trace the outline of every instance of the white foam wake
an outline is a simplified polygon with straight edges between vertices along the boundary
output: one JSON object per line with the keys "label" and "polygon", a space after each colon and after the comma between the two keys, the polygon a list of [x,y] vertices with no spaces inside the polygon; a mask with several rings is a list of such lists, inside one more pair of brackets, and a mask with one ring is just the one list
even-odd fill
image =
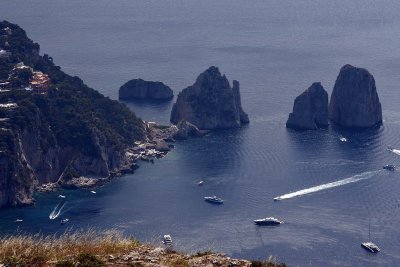
{"label": "white foam wake", "polygon": [[400,155],[400,150],[389,147],[388,146],[388,150],[394,153],[395,154]]}
{"label": "white foam wake", "polygon": [[57,205],[50,214],[49,217],[50,220],[53,220],[60,216],[62,210],[66,203],[66,201],[61,201],[61,202],[57,204]]}
{"label": "white foam wake", "polygon": [[274,200],[281,200],[288,199],[308,194],[328,189],[341,186],[370,178],[377,174],[380,170],[376,171],[371,171],[358,174],[348,178],[333,182],[316,186],[309,188],[290,193],[279,196],[274,198]]}

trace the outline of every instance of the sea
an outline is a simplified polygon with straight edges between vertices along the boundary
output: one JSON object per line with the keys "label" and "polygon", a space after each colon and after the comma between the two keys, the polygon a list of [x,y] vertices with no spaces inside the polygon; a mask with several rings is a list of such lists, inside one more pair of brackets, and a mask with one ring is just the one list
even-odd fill
{"label": "sea", "polygon": [[[243,109],[249,114],[251,123],[239,129],[215,131],[204,137],[175,142],[175,150],[153,164],[143,162],[135,173],[118,178],[92,193],[88,190],[65,191],[35,195],[36,205],[32,207],[0,210],[0,235],[6,235],[18,232],[51,234],[73,229],[117,229],[142,241],[160,245],[163,234],[171,234],[175,249],[189,253],[211,249],[235,257],[263,260],[271,256],[291,266],[400,266],[400,171],[383,171],[382,166],[388,164],[400,165],[400,2],[395,0],[251,0],[162,0],[115,0],[34,0],[0,0],[0,19],[16,23],[26,30],[29,37],[41,44],[41,53],[49,54],[66,73],[81,77],[86,84],[112,99],[118,99],[118,88],[133,77],[163,82],[172,88],[176,96],[183,88],[193,84],[197,76],[210,66],[216,66],[231,80],[240,80]],[[330,94],[340,69],[345,64],[366,68],[374,75],[382,107],[384,121],[382,127],[361,131],[347,130],[334,127],[313,131],[298,132],[284,128],[294,99],[314,82],[320,82]],[[168,125],[172,103],[124,103],[142,119]],[[252,220],[271,216],[283,220],[284,224],[274,227],[257,227]],[[360,243],[372,240],[381,248],[381,252],[372,254],[361,248]],[[204,202],[204,197],[214,195],[224,199],[224,204],[217,206]],[[54,221],[48,218],[52,212],[59,215]],[[71,219],[66,225],[59,224],[62,218]],[[65,203],[60,203],[59,194],[66,195]],[[24,219],[22,223],[13,223],[16,218]],[[204,181],[204,186],[197,186],[200,180]]]}

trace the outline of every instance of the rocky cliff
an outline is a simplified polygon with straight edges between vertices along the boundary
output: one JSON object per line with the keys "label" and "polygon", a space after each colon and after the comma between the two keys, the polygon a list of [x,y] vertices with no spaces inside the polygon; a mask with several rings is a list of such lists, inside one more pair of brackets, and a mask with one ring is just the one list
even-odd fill
{"label": "rocky cliff", "polygon": [[366,69],[359,68],[348,65],[344,65],[341,69],[336,81],[331,97],[329,107],[329,118],[338,125],[346,127],[363,128],[371,127],[382,123],[382,110],[377,91],[374,78]]}
{"label": "rocky cliff", "polygon": [[[24,67],[47,74],[51,81],[51,85],[43,92],[39,93],[18,88],[10,88],[0,94],[0,207],[25,205],[33,203],[32,194],[35,186],[50,182],[67,183],[72,179],[83,176],[95,178],[108,178],[122,169],[129,169],[132,162],[127,155],[127,150],[134,146],[134,142],[146,140],[148,134],[144,122],[128,109],[125,105],[105,97],[96,91],[86,86],[81,79],[67,75],[57,66],[53,62],[52,58],[46,55],[39,56],[39,46],[27,37],[25,31],[16,25],[3,21],[0,25],[0,47],[6,47],[11,54],[8,58],[0,58],[0,79],[4,79],[11,72],[22,62]],[[2,31],[5,27],[10,30]]]}
{"label": "rocky cliff", "polygon": [[243,110],[241,104],[239,85],[237,81],[233,81],[233,87],[232,89],[225,75],[222,75],[217,67],[211,67],[199,75],[195,83],[180,92],[174,105],[171,114],[171,122],[177,124],[182,120],[189,122],[202,130],[207,130],[227,128],[235,128],[240,127],[244,124],[249,122],[248,116]]}
{"label": "rocky cliff", "polygon": [[298,130],[316,129],[320,127],[326,127],[328,124],[328,94],[325,90],[320,83],[313,83],[310,87],[295,99],[293,108],[293,112],[289,114],[289,117],[286,123],[286,128],[300,129]]}
{"label": "rocky cliff", "polygon": [[134,79],[129,81],[119,88],[119,99],[124,100],[140,99],[141,100],[171,100],[173,97],[173,91],[167,86],[161,82],[145,81],[141,79]]}

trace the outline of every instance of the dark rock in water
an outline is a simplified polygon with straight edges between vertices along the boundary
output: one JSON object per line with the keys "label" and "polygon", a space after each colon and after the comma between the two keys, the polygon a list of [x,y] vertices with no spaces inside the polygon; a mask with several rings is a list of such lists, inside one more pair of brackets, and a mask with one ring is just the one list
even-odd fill
{"label": "dark rock in water", "polygon": [[320,83],[313,83],[309,88],[295,99],[293,108],[293,112],[289,114],[289,117],[286,123],[286,128],[300,129],[298,130],[316,129],[319,127],[326,127],[328,124],[328,95]]}
{"label": "dark rock in water", "polygon": [[181,120],[177,125],[178,130],[175,134],[173,138],[183,140],[181,139],[186,139],[189,137],[199,137],[203,135],[204,135],[196,126],[184,120]]}
{"label": "dark rock in water", "polygon": [[173,91],[167,86],[161,82],[145,81],[141,79],[134,79],[129,81],[119,88],[119,99],[124,100],[140,99],[143,100],[171,100],[173,97]]}
{"label": "dark rock in water", "polygon": [[171,123],[178,124],[181,120],[185,120],[196,126],[200,129],[209,130],[213,129],[232,128],[240,127],[244,124],[249,122],[248,115],[242,110],[240,97],[239,84],[236,80],[233,83],[233,88],[231,88],[229,82],[225,76],[221,74],[217,67],[211,67],[198,76],[195,83],[180,92],[171,112]]}
{"label": "dark rock in water", "polygon": [[242,124],[245,124],[250,122],[248,114],[244,112],[244,111],[241,104],[240,87],[239,83],[237,80],[233,80],[233,84],[232,91],[234,95],[235,101],[237,104],[238,109],[239,113],[239,117]]}
{"label": "dark rock in water", "polygon": [[374,77],[365,69],[354,67],[350,65],[344,65],[341,69],[336,81],[331,97],[329,107],[329,118],[335,123],[341,126],[359,128],[365,128],[374,126],[382,123],[382,113],[381,104],[376,89]]}

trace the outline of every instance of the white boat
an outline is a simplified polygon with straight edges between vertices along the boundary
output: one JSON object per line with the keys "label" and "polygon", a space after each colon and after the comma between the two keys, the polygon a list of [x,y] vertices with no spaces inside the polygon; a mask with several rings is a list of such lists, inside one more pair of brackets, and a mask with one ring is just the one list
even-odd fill
{"label": "white boat", "polygon": [[341,137],[338,139],[342,142],[347,142],[348,141],[347,138],[343,137]]}
{"label": "white boat", "polygon": [[17,219],[13,222],[18,223],[20,223],[24,221],[21,219]]}
{"label": "white boat", "polygon": [[254,223],[257,225],[278,225],[283,223],[283,221],[281,221],[273,217],[269,217],[265,218],[254,220]]}
{"label": "white boat", "polygon": [[213,204],[223,204],[224,201],[222,199],[215,196],[211,196],[213,197],[204,197],[205,201]]}
{"label": "white boat", "polygon": [[61,195],[61,193],[58,197],[58,198],[65,199],[67,197],[65,195]]}
{"label": "white boat", "polygon": [[361,243],[361,246],[368,251],[372,253],[376,253],[380,251],[380,249],[375,243],[368,241],[370,242],[365,242]]}
{"label": "white boat", "polygon": [[96,194],[97,192],[93,190],[89,192],[93,193],[91,194]]}
{"label": "white boat", "polygon": [[204,180],[203,182],[202,180],[198,182],[198,186],[202,186],[204,184]]}
{"label": "white boat", "polygon": [[[380,251],[380,248],[374,243],[370,241],[366,242],[361,243],[361,247],[362,247],[367,250],[367,251],[372,253],[376,253]],[[370,223],[370,219],[369,222],[369,238],[371,241],[370,227],[371,229]]]}
{"label": "white boat", "polygon": [[69,220],[70,219],[66,218],[61,220],[61,224],[66,224]]}
{"label": "white boat", "polygon": [[172,239],[170,235],[164,235],[163,237],[163,241],[162,241],[164,245],[172,245]]}

